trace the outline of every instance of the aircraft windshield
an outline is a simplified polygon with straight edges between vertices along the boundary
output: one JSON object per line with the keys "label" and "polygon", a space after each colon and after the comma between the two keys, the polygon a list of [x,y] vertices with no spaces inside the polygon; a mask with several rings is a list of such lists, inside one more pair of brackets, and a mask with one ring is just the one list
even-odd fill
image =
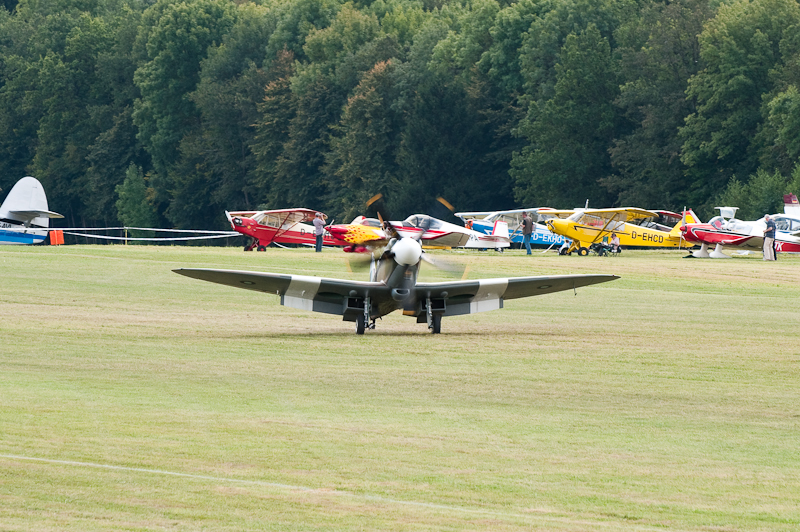
{"label": "aircraft windshield", "polygon": [[800,231],[800,220],[786,217],[776,216],[774,219],[776,226],[777,231],[785,231],[790,232]]}
{"label": "aircraft windshield", "polygon": [[381,226],[379,219],[365,218],[366,219],[362,220],[361,225],[372,227],[376,227],[380,228]]}
{"label": "aircraft windshield", "polygon": [[[522,212],[515,213],[503,213],[487,216],[484,220],[489,223],[493,223],[498,220],[506,222],[510,228],[518,227],[522,221]],[[555,218],[555,216],[542,213],[533,213],[531,216],[534,221],[538,223],[542,223],[551,218]]]}
{"label": "aircraft windshield", "polygon": [[625,222],[627,215],[623,212],[613,214],[610,219],[607,219],[599,216],[584,212],[578,212],[569,217],[570,219],[582,225],[594,228],[601,229],[605,228],[608,231],[623,231]]}
{"label": "aircraft windshield", "polygon": [[430,224],[428,227],[429,230],[437,230],[442,229],[443,225],[441,221],[431,217],[424,215],[413,215],[408,217],[405,221],[415,227],[420,227],[424,225]]}
{"label": "aircraft windshield", "polygon": [[672,216],[664,215],[660,215],[658,218],[654,217],[643,218],[631,221],[630,223],[643,227],[661,231],[670,231],[676,224],[680,222],[681,218],[676,218]]}
{"label": "aircraft windshield", "polygon": [[257,218],[254,217],[259,224],[270,227],[276,228],[280,227],[282,219],[277,216],[273,214],[265,214]]}
{"label": "aircraft windshield", "polygon": [[723,229],[723,225],[725,224],[725,219],[721,216],[716,216],[712,218],[711,218],[708,223],[713,227],[720,230]]}
{"label": "aircraft windshield", "polygon": [[746,222],[736,219],[730,219],[723,225],[724,229],[733,232],[745,234],[750,234],[753,225],[752,222]]}

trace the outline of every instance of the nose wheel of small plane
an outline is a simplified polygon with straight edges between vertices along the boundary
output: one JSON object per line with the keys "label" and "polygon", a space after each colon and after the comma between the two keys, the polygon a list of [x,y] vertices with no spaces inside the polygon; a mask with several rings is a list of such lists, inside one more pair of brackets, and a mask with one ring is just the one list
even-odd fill
{"label": "nose wheel of small plane", "polygon": [[365,331],[366,325],[366,323],[365,318],[363,314],[361,314],[357,316],[356,321],[356,334],[361,335],[363,335]]}
{"label": "nose wheel of small plane", "polygon": [[432,334],[439,334],[441,331],[441,320],[442,316],[437,314],[431,315],[431,330]]}

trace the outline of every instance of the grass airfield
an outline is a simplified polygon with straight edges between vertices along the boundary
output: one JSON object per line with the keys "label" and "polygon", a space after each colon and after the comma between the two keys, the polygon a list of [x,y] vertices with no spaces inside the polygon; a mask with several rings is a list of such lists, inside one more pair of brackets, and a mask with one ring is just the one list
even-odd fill
{"label": "grass airfield", "polygon": [[[280,250],[246,253],[237,248],[118,246],[0,247],[0,530],[259,530],[282,531],[360,530],[737,531],[796,530],[800,525],[800,258],[781,255],[775,264],[750,256],[721,260],[684,259],[681,251],[625,251],[621,257],[559,257],[555,253],[433,252],[466,265],[469,278],[578,273],[614,273],[621,280],[567,292],[505,302],[504,310],[443,319],[441,336],[397,313],[378,321],[377,329],[356,337],[353,324],[336,317],[281,307],[277,297],[188,279],[169,271],[181,267],[229,268],[365,279],[366,273],[351,274],[342,251]],[[422,280],[450,278],[423,265]]]}

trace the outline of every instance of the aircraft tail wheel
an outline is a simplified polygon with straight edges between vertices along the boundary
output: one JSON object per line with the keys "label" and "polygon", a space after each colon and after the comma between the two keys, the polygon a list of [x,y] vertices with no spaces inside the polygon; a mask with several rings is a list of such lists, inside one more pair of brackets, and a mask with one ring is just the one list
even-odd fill
{"label": "aircraft tail wheel", "polygon": [[357,316],[356,323],[356,334],[361,335],[363,335],[365,331],[365,319],[362,313],[361,315]]}
{"label": "aircraft tail wheel", "polygon": [[430,318],[432,318],[431,329],[432,334],[439,334],[441,331],[441,320],[442,316],[440,315],[435,314]]}
{"label": "aircraft tail wheel", "polygon": [[584,247],[582,247],[578,249],[578,252],[579,256],[584,256],[588,255],[589,251],[588,248]]}

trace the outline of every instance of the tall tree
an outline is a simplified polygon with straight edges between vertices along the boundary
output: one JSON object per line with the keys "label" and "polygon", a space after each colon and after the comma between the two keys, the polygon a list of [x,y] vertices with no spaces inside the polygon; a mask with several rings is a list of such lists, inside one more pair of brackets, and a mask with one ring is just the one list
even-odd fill
{"label": "tall tree", "polygon": [[[209,49],[208,57],[202,62],[200,78],[197,89],[188,96],[196,104],[202,120],[193,142],[182,145],[182,156],[195,160],[204,159],[203,165],[208,167],[209,189],[208,208],[217,211],[206,213],[207,219],[220,219],[216,215],[226,208],[254,209],[259,203],[254,170],[257,162],[250,148],[256,132],[254,125],[259,117],[257,107],[264,94],[264,88],[271,79],[269,64],[264,52],[276,22],[267,9],[251,4],[243,4],[237,8],[236,22],[220,44]],[[183,166],[190,175],[182,177],[180,182],[193,187],[191,175],[196,173],[193,166]],[[192,191],[176,187],[175,195],[191,195]],[[187,152],[190,146],[200,151],[194,155]]]}
{"label": "tall tree", "polygon": [[616,32],[619,50],[621,77],[625,80],[616,103],[632,127],[631,132],[618,136],[611,149],[611,159],[616,171],[602,182],[616,197],[615,203],[620,205],[661,206],[665,208],[678,209],[699,200],[690,194],[691,185],[680,157],[682,141],[678,136],[678,131],[693,108],[685,96],[689,78],[700,70],[698,35],[713,12],[706,0],[680,0],[669,3],[650,3],[645,6],[639,16],[623,26]]}
{"label": "tall tree", "polygon": [[770,74],[781,60],[780,44],[786,34],[800,22],[800,6],[793,0],[741,0],[720,7],[716,17],[709,21],[700,37],[700,53],[705,66],[701,71],[690,79],[687,95],[696,101],[697,110],[686,118],[686,126],[681,129],[681,137],[683,141],[682,160],[689,168],[694,196],[698,198],[710,198],[725,185],[732,176],[748,176],[756,171],[759,164],[759,146],[753,142],[763,122],[762,96],[774,90],[773,82]]}
{"label": "tall tree", "polygon": [[278,163],[284,151],[284,144],[288,142],[290,125],[297,112],[297,102],[291,90],[291,79],[294,72],[294,56],[292,52],[285,50],[278,53],[270,71],[272,79],[266,86],[263,99],[257,106],[259,117],[254,121],[255,135],[250,144],[250,148],[255,158],[254,178],[255,194],[260,208],[280,208],[288,204],[287,191],[278,186]]}
{"label": "tall tree", "polygon": [[[141,94],[134,107],[133,119],[139,130],[138,137],[152,157],[153,165],[161,178],[168,176],[171,165],[177,161],[181,139],[199,125],[199,114],[194,102],[187,96],[195,90],[200,79],[200,65],[212,45],[219,42],[235,21],[234,4],[224,0],[191,0],[175,3],[170,0],[160,0],[144,12],[136,47],[143,58],[143,63],[136,71],[134,80]],[[162,190],[169,187],[168,181]]]}
{"label": "tall tree", "polygon": [[362,213],[367,200],[379,192],[386,197],[394,197],[398,189],[398,169],[396,161],[400,125],[399,117],[392,105],[397,97],[392,63],[388,61],[376,64],[364,77],[345,107],[341,121],[335,128],[335,132],[327,158],[326,172],[335,176],[332,187],[332,200],[329,204],[345,220],[349,220]]}
{"label": "tall tree", "polygon": [[567,206],[582,205],[587,198],[595,205],[607,205],[609,200],[607,191],[600,186],[600,179],[611,174],[611,164],[608,150],[614,137],[618,120],[617,112],[613,104],[619,90],[611,59],[609,42],[591,23],[584,32],[568,36],[556,68],[556,81],[553,97],[541,103],[532,102],[527,116],[520,125],[520,132],[531,143],[514,157],[511,173],[517,184],[515,191],[518,201],[530,205],[549,205]]}
{"label": "tall tree", "polygon": [[141,168],[131,164],[127,170],[123,182],[115,187],[118,198],[115,204],[119,220],[128,227],[154,227],[157,222],[157,217],[155,209],[151,202],[153,191],[149,189]]}

